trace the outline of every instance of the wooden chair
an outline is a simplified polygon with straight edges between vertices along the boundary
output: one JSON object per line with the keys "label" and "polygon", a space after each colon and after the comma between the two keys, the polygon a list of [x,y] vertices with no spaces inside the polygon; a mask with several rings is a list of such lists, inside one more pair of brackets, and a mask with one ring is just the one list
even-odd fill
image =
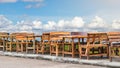
{"label": "wooden chair", "polygon": [[112,60],[112,58],[115,57],[120,57],[120,32],[108,32],[108,36],[110,45],[109,50],[109,58],[111,62]]}
{"label": "wooden chair", "polygon": [[8,39],[8,37],[9,33],[4,32],[0,32],[0,48],[2,48],[2,51],[5,51],[5,46]]}
{"label": "wooden chair", "polygon": [[104,56],[108,56],[108,40],[107,33],[101,33],[97,32],[99,33],[88,33],[88,35],[86,36],[88,36],[86,40],[87,42],[88,43],[83,43],[79,45],[80,58],[83,56],[87,56],[87,58],[88,60],[90,56],[102,56],[100,57]]}
{"label": "wooden chair", "polygon": [[63,38],[59,36],[65,36],[70,35],[70,32],[50,32],[50,43],[51,41],[50,46],[50,55],[55,54],[56,54],[57,57],[59,54],[62,54],[63,48]]}
{"label": "wooden chair", "polygon": [[71,34],[69,36],[63,37],[63,42],[64,40],[63,45],[64,45],[63,48],[63,56],[64,58],[65,54],[68,54],[72,55],[73,59],[77,53],[78,55],[79,53],[78,49],[79,49],[78,47],[79,43],[79,37],[77,36],[85,35],[85,32],[71,32]]}
{"label": "wooden chair", "polygon": [[48,32],[49,33],[45,32],[47,33],[43,33],[41,37],[41,41],[39,43],[38,41],[37,50],[37,54],[40,53],[44,54],[45,53],[49,53],[50,51],[50,33]]}

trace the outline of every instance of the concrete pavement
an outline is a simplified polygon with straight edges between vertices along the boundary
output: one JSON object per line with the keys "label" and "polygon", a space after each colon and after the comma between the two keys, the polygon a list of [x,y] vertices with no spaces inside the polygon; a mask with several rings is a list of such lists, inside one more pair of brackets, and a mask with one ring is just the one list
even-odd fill
{"label": "concrete pavement", "polygon": [[[70,63],[83,64],[95,65],[96,67],[96,65],[106,67],[116,67],[120,68],[120,62],[112,61],[114,62],[109,62],[109,60],[107,59],[96,59],[90,60],[75,58],[61,57],[52,56],[48,55],[34,54],[27,54],[23,53],[9,52],[2,52],[1,50],[0,55],[4,56],[8,56],[21,57],[29,58],[42,59],[54,61],[66,63],[66,62]],[[34,61],[33,60],[33,62],[34,62]]]}
{"label": "concrete pavement", "polygon": [[65,63],[56,62],[45,60],[38,60],[34,59],[22,58],[13,57],[5,56],[0,56],[0,68],[105,68],[107,67],[103,67],[90,65],[77,64]]}

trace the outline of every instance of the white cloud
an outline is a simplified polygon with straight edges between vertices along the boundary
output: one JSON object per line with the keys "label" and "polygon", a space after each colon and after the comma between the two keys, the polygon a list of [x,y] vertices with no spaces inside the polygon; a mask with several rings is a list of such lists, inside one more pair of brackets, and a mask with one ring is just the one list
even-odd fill
{"label": "white cloud", "polygon": [[112,24],[112,28],[116,30],[120,30],[120,20],[114,20]]}
{"label": "white cloud", "polygon": [[114,6],[120,5],[120,0],[92,0],[94,3],[101,4],[105,6],[105,5]]}
{"label": "white cloud", "polygon": [[57,24],[58,27],[63,28],[67,28],[65,27],[70,28],[80,28],[84,26],[84,22],[82,18],[80,17],[75,17],[70,21],[60,20]]}
{"label": "white cloud", "polygon": [[23,21],[18,21],[16,25],[14,26],[17,33],[18,32],[33,32],[37,34],[41,33],[43,28],[42,26],[43,26],[41,21],[39,20],[32,20],[34,21],[28,20],[21,20]]}
{"label": "white cloud", "polygon": [[24,7],[27,8],[29,9],[30,8],[39,8],[45,5],[43,3],[44,0],[21,0],[24,2],[35,2],[35,4],[29,4],[26,6]]}
{"label": "white cloud", "polygon": [[107,22],[100,17],[99,16],[95,16],[95,17],[90,23],[86,23],[86,27],[84,29],[85,31],[92,32],[98,32],[96,31],[103,32],[111,30],[110,29],[111,24],[108,23],[110,22]]}
{"label": "white cloud", "polygon": [[17,2],[17,0],[0,0],[0,3],[12,3]]}
{"label": "white cloud", "polygon": [[18,21],[14,26],[13,22],[3,15],[0,15],[0,33],[1,31],[14,32],[33,32],[37,34],[39,34],[43,32],[54,31],[78,31],[91,32],[95,32],[102,31],[100,32],[109,31],[120,31],[120,20],[114,20],[113,23],[109,24],[109,23],[104,21],[101,17],[97,16],[89,23],[85,23],[81,17],[75,17],[71,20],[59,20],[58,22],[52,21],[48,21],[47,23],[43,23],[43,22],[37,19],[35,20],[24,20]]}
{"label": "white cloud", "polygon": [[103,0],[104,2],[110,4],[115,4],[113,5],[117,4],[120,4],[120,0]]}
{"label": "white cloud", "polygon": [[30,4],[26,6],[24,7],[26,8],[32,8],[34,6]]}
{"label": "white cloud", "polygon": [[36,3],[38,4],[30,4],[24,7],[29,9],[32,8],[39,8],[45,5],[41,3]]}
{"label": "white cloud", "polygon": [[0,16],[0,27],[4,27],[8,26],[12,24],[12,21],[7,19],[5,16],[1,15]]}
{"label": "white cloud", "polygon": [[22,32],[20,31],[24,32],[22,31],[26,32],[24,31],[31,32],[32,32],[34,25],[36,28],[37,24],[36,26],[35,23],[33,25],[33,21],[23,21],[25,20],[19,21],[14,25],[13,22],[3,15],[0,15],[0,33],[1,31],[12,32]]}
{"label": "white cloud", "polygon": [[48,30],[56,30],[54,29],[58,26],[57,25],[54,21],[48,21],[48,23],[43,25],[43,29]]}
{"label": "white cloud", "polygon": [[16,29],[13,24],[14,23],[5,16],[4,15],[0,15],[0,33],[1,31],[4,32],[14,32]]}
{"label": "white cloud", "polygon": [[93,6],[95,9],[94,13],[91,15],[96,15],[106,18],[106,19],[111,21],[111,19],[115,19],[120,17],[119,13],[120,15],[120,8],[119,10],[120,6],[119,8],[120,4],[120,0],[91,0],[91,2]]}
{"label": "white cloud", "polygon": [[106,22],[101,18],[97,16],[95,16],[95,17],[92,21],[92,22],[87,24],[88,29],[89,28],[96,29],[101,29],[109,27],[108,26]]}
{"label": "white cloud", "polygon": [[6,33],[6,31],[10,32],[12,30],[7,30],[11,27],[12,27],[13,24],[11,23],[14,23],[3,15],[0,15],[0,31],[5,31]]}
{"label": "white cloud", "polygon": [[52,21],[48,21],[48,23],[44,25],[43,24],[43,28],[50,30],[57,30],[55,31],[60,30],[60,31],[63,30],[71,30],[69,31],[73,30],[78,31],[78,29],[83,28],[84,24],[84,22],[82,18],[80,17],[75,17],[71,20],[59,20],[58,22]]}
{"label": "white cloud", "polygon": [[43,2],[45,0],[21,0],[24,2]]}
{"label": "white cloud", "polygon": [[81,17],[76,17],[72,20],[71,25],[75,28],[79,28],[83,27],[85,22],[83,20]]}
{"label": "white cloud", "polygon": [[36,20],[34,21],[33,22],[33,28],[36,29],[42,29],[42,22],[37,20]]}
{"label": "white cloud", "polygon": [[25,20],[27,21],[21,20],[23,21],[18,21],[16,25],[15,24],[16,30],[17,31],[21,31],[24,32],[22,31],[32,32],[32,27],[33,23],[31,21]]}
{"label": "white cloud", "polygon": [[32,27],[27,25],[24,25],[20,28],[19,26],[20,30],[25,31],[32,30]]}
{"label": "white cloud", "polygon": [[33,6],[35,8],[39,8],[45,5],[41,3],[38,3]]}

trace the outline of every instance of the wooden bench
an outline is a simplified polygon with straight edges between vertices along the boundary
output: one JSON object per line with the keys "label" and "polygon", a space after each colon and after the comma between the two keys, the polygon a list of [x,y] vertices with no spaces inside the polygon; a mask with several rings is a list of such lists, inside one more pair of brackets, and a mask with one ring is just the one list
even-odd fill
{"label": "wooden bench", "polygon": [[34,42],[35,44],[34,39],[34,33],[29,33],[23,32],[19,33],[20,32],[16,33],[12,33],[8,36],[9,40],[6,44],[6,51],[15,51],[19,52],[17,51],[23,52],[25,50],[27,54],[28,50],[32,50],[33,50],[34,53],[35,51],[35,46]]}
{"label": "wooden bench", "polygon": [[62,54],[63,48],[63,38],[60,36],[66,36],[70,35],[70,32],[62,32],[58,31],[60,32],[50,32],[50,55],[55,54],[56,54],[57,57],[59,54]]}
{"label": "wooden bench", "polygon": [[6,43],[6,51],[15,51],[16,49],[16,41],[17,43],[16,38],[17,33],[11,33],[8,37],[8,41]]}
{"label": "wooden bench", "polygon": [[97,32],[95,33],[88,33],[87,38],[87,39],[86,43],[82,43],[79,45],[80,55],[80,59],[82,56],[86,56],[88,60],[90,56],[102,56],[100,57],[104,56],[108,56],[108,40],[107,33],[103,33]]}
{"label": "wooden bench", "polygon": [[109,58],[111,62],[112,60],[112,58],[115,57],[120,57],[120,32],[108,32],[108,36],[110,45],[109,50]]}
{"label": "wooden bench", "polygon": [[39,43],[38,41],[37,48],[37,54],[40,53],[44,54],[45,53],[49,53],[50,51],[50,33],[48,32],[44,32],[41,37],[41,41]]}
{"label": "wooden bench", "polygon": [[84,33],[86,32],[71,32],[71,34],[67,36],[64,36],[63,39],[63,57],[66,55],[72,55],[72,58],[74,58],[76,54],[79,54],[79,45],[78,47],[79,43],[79,39],[83,38],[84,35],[84,38],[86,34]]}
{"label": "wooden bench", "polygon": [[5,47],[7,40],[8,42],[8,37],[9,33],[5,32],[0,32],[0,48],[2,48],[2,51],[5,51]]}
{"label": "wooden bench", "polygon": [[21,32],[23,33],[17,33],[15,37],[16,39],[16,49],[17,53],[19,50],[21,52],[26,51],[27,54],[28,50],[33,50],[33,53],[35,53],[35,49],[34,38],[34,33],[27,33]]}

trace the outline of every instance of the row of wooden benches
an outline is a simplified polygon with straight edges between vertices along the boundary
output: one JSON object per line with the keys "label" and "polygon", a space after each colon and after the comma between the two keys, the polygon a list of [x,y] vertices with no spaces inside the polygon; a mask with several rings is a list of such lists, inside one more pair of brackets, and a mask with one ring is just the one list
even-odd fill
{"label": "row of wooden benches", "polygon": [[90,58],[88,57],[95,56],[101,56],[99,57],[105,56],[110,58],[110,61],[112,61],[112,57],[120,57],[120,32],[106,32],[108,33],[102,32],[87,33],[83,32],[47,32],[41,34],[43,35],[36,35],[33,33],[11,33],[11,34],[3,32],[0,32],[0,48],[4,50],[2,51],[11,51],[22,52],[26,51],[27,54],[31,49],[33,53],[42,53],[42,54],[46,53],[50,53],[50,55],[55,54],[56,56],[60,55],[65,56],[66,54],[70,54],[74,58],[77,53],[82,59],[82,56],[86,56],[88,60]]}

